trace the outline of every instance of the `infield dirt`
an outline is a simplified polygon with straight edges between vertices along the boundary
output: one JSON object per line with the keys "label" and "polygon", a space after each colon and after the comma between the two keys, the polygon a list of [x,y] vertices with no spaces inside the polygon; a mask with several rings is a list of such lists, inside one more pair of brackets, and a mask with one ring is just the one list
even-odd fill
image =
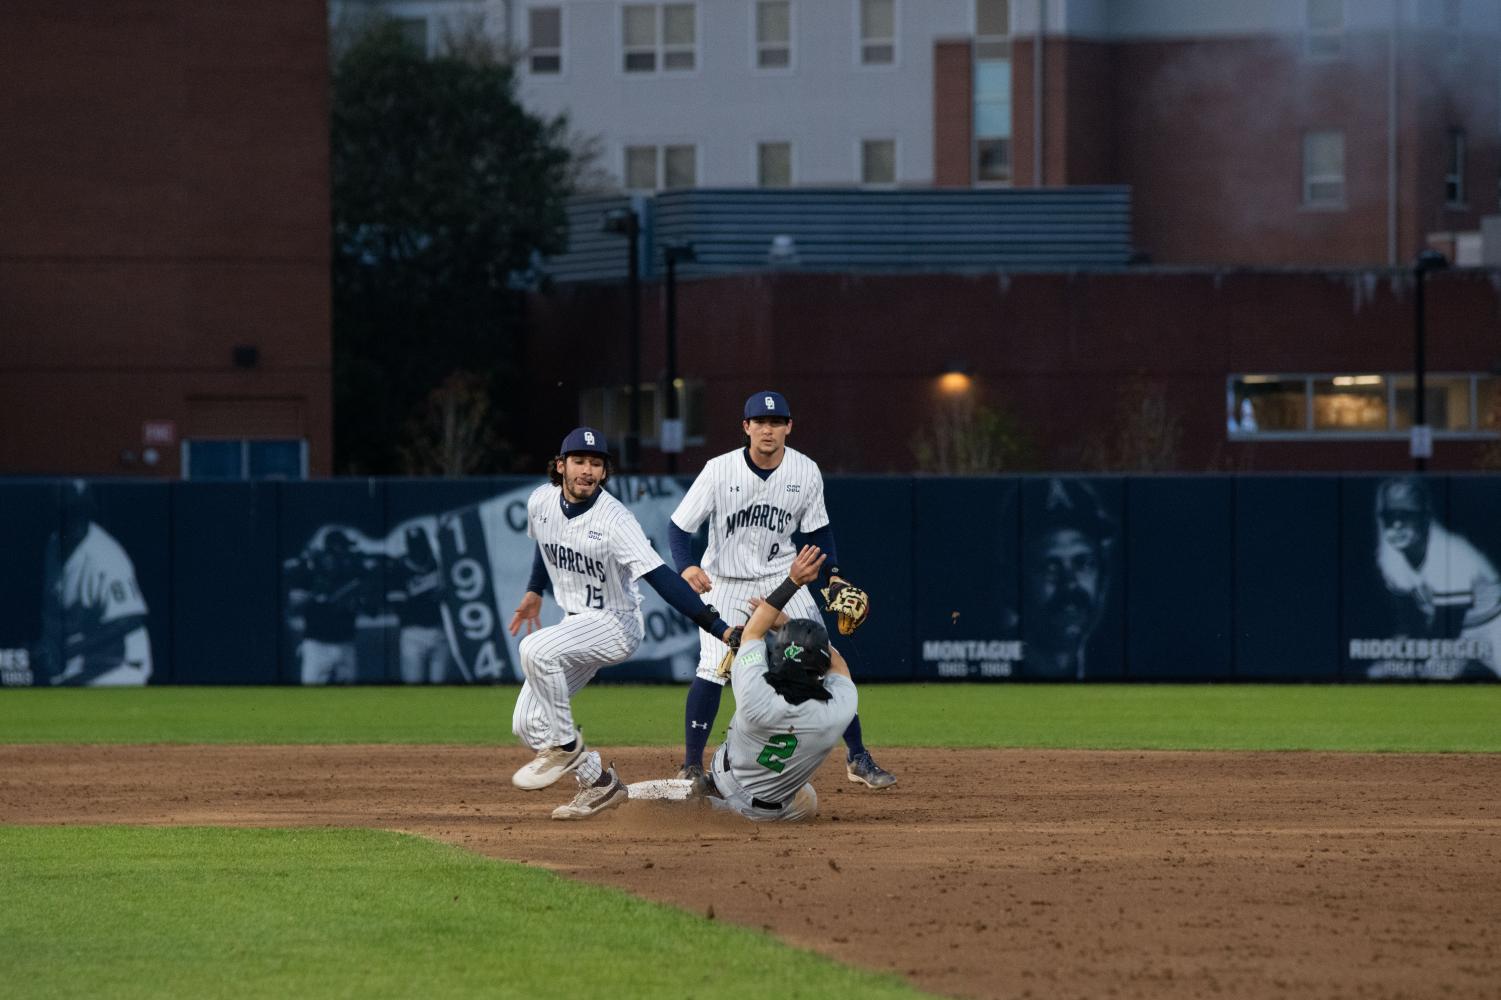
{"label": "infield dirt", "polygon": [[[836,761],[818,773],[821,815],[812,825],[759,825],[685,804],[634,802],[587,822],[551,822],[550,810],[572,794],[572,781],[530,794],[512,788],[508,775],[526,759],[520,750],[409,746],[237,747],[0,745],[0,823],[285,826],[361,826],[411,832],[628,891],[724,921],[766,929],[786,941],[853,964],[898,973],[922,989],[962,997],[1104,998],[1501,996],[1501,755],[880,750],[878,757],[902,779],[879,793],[851,784]],[[669,776],[676,768],[671,750],[620,749],[611,754],[626,781]]]}

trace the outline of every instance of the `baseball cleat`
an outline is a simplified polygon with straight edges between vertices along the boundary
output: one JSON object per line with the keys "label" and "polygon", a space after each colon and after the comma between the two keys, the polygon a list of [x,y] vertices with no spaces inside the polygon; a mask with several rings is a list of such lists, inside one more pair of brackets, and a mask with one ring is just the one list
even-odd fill
{"label": "baseball cleat", "polygon": [[861,783],[876,789],[889,787],[897,782],[897,778],[875,762],[869,752],[862,752],[846,762],[848,780],[854,783]]}
{"label": "baseball cleat", "polygon": [[684,764],[675,775],[676,779],[693,781],[703,776],[705,772],[703,766],[696,764]]}
{"label": "baseball cleat", "polygon": [[554,820],[568,820],[585,819],[622,804],[629,798],[629,789],[619,778],[612,764],[607,771],[608,781],[605,785],[584,784],[582,778],[576,775],[580,785],[579,791],[570,802],[556,808],[551,815]]}
{"label": "baseball cleat", "polygon": [[559,747],[545,748],[537,753],[534,759],[513,774],[512,781],[516,787],[527,790],[539,790],[551,785],[564,775],[576,769],[583,758],[586,748],[581,735],[575,738],[575,747],[570,750]]}

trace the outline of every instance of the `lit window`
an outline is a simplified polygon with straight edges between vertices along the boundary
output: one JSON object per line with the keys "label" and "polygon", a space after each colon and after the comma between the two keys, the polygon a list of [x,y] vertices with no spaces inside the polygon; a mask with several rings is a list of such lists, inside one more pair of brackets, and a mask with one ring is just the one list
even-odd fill
{"label": "lit window", "polygon": [[896,41],[895,26],[895,0],[859,0],[860,62],[864,65],[889,65],[895,62]]}
{"label": "lit window", "polygon": [[791,13],[789,0],[757,0],[755,11],[756,63],[757,68],[788,68],[791,64]]}
{"label": "lit window", "polygon": [[665,71],[693,70],[696,65],[696,7],[692,4],[628,4],[623,7],[623,66],[627,73],[654,73],[660,68]]}
{"label": "lit window", "polygon": [[530,72],[539,75],[558,75],[562,68],[562,26],[561,7],[532,7],[528,12],[529,49],[528,54]]}
{"label": "lit window", "polygon": [[1445,203],[1451,207],[1463,207],[1466,201],[1465,182],[1466,134],[1463,129],[1449,129],[1448,136],[1447,165],[1445,179]]}
{"label": "lit window", "polygon": [[[1414,377],[1407,373],[1360,373],[1327,375],[1238,375],[1227,380],[1227,428],[1231,437],[1321,437],[1331,435],[1354,435],[1393,439],[1406,438],[1414,420]],[[1455,435],[1501,437],[1501,380],[1491,375],[1440,373],[1424,376],[1424,421],[1438,436]]]}
{"label": "lit window", "polygon": [[894,140],[886,139],[864,140],[861,145],[861,182],[870,185],[887,185],[894,184],[896,180],[896,145]]}
{"label": "lit window", "polygon": [[1345,24],[1344,0],[1306,0],[1306,13],[1305,54],[1311,58],[1337,58],[1343,51]]}
{"label": "lit window", "polygon": [[1338,131],[1318,131],[1305,134],[1303,144],[1303,203],[1308,206],[1327,207],[1343,207],[1345,201],[1344,134]]}
{"label": "lit window", "polygon": [[1379,431],[1388,429],[1388,393],[1385,379],[1379,375],[1345,375],[1314,380],[1314,430]]}
{"label": "lit window", "polygon": [[787,142],[770,142],[757,144],[757,184],[762,187],[787,187],[792,184],[791,167],[791,144]]}

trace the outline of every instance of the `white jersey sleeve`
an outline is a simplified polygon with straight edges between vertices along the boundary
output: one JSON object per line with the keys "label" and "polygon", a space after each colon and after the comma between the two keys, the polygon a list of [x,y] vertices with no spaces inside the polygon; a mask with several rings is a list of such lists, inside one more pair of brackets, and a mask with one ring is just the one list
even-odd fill
{"label": "white jersey sleeve", "polygon": [[665,562],[659,554],[655,551],[635,516],[617,501],[612,508],[608,536],[611,540],[612,556],[616,563],[623,568],[630,580],[635,581]]}
{"label": "white jersey sleeve", "polygon": [[799,456],[805,460],[810,470],[803,475],[808,482],[808,493],[799,524],[799,531],[806,534],[819,530],[831,523],[826,509],[823,478],[820,470],[815,462],[806,456]]}
{"label": "white jersey sleeve", "polygon": [[676,526],[690,534],[696,532],[702,523],[714,513],[715,504],[716,484],[719,480],[717,465],[721,463],[724,455],[709,461],[694,481],[672,514],[671,519]]}

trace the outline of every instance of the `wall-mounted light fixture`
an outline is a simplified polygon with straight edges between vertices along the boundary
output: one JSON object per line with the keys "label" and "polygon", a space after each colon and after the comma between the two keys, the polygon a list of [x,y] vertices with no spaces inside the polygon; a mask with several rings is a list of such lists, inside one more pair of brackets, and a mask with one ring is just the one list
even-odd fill
{"label": "wall-mounted light fixture", "polygon": [[941,393],[947,396],[956,396],[967,392],[972,388],[973,380],[969,365],[963,360],[955,359],[947,362],[942,369],[938,377],[938,387]]}

